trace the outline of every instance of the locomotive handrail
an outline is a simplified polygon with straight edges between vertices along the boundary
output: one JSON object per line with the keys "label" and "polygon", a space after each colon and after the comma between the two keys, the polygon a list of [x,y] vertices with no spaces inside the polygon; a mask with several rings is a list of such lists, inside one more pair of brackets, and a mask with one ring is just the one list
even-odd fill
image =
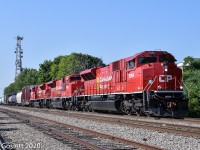
{"label": "locomotive handrail", "polygon": [[80,95],[82,93],[79,93],[83,91],[82,90],[83,84],[81,87],[76,89],[72,95],[73,97],[76,96]]}
{"label": "locomotive handrail", "polygon": [[183,91],[170,90],[161,91],[157,90],[153,92],[156,93],[183,93]]}

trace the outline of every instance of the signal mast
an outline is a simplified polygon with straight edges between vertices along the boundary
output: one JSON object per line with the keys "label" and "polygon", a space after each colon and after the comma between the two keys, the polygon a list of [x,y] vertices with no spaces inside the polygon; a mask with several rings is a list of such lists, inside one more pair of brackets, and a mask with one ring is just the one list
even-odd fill
{"label": "signal mast", "polygon": [[21,42],[23,39],[24,38],[19,36],[19,35],[15,38],[17,39],[16,52],[15,50],[16,55],[16,59],[15,63],[16,67],[15,72],[15,79],[16,81],[16,77],[21,73],[23,69],[22,66],[23,50],[21,47]]}

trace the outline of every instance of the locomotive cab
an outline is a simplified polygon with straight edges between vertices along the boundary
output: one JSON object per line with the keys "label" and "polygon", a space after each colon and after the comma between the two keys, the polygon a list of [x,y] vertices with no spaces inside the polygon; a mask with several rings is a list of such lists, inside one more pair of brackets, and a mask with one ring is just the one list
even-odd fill
{"label": "locomotive cab", "polygon": [[138,61],[137,68],[141,68],[142,98],[143,99],[142,106],[143,113],[148,114],[146,115],[163,116],[181,116],[186,114],[187,112],[187,101],[185,97],[184,98],[184,93],[182,89],[182,70],[176,66],[175,61],[176,61],[174,57],[170,54],[166,52],[162,51],[150,51],[142,54],[137,57]]}

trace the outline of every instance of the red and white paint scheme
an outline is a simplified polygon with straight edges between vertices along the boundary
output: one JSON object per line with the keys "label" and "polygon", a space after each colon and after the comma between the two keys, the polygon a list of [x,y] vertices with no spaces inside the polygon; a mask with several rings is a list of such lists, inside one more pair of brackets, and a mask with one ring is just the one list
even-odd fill
{"label": "red and white paint scheme", "polygon": [[130,114],[135,114],[139,115],[143,114],[157,116],[183,116],[187,113],[188,107],[188,102],[184,95],[182,87],[182,70],[176,66],[175,62],[176,60],[173,55],[165,51],[145,51],[129,57],[121,59],[117,61],[109,63],[107,66],[103,67],[100,66],[95,68],[88,69],[83,71],[78,74],[74,74],[64,77],[59,80],[56,80],[41,84],[42,85],[32,87],[30,91],[30,100],[29,102],[31,106],[42,107],[53,107],[66,109],[81,110],[115,111]]}

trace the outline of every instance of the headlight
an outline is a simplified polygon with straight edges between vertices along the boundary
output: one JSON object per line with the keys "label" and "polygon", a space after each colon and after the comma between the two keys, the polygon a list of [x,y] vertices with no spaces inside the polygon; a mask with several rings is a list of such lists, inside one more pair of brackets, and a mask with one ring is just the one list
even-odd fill
{"label": "headlight", "polygon": [[181,91],[183,88],[183,86],[180,86]]}
{"label": "headlight", "polygon": [[162,86],[160,84],[158,87],[158,90],[162,90]]}
{"label": "headlight", "polygon": [[153,80],[150,80],[149,79],[148,84],[152,85],[150,84],[153,84]]}
{"label": "headlight", "polygon": [[168,70],[168,66],[166,65],[164,65],[164,71],[167,72]]}

